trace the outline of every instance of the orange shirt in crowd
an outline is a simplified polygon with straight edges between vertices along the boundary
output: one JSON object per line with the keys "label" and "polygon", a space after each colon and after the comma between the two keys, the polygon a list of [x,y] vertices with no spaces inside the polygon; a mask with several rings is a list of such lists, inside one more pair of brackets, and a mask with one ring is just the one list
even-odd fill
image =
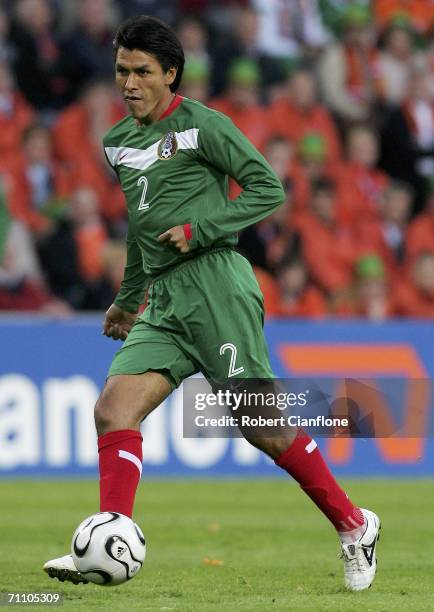
{"label": "orange shirt in crowd", "polygon": [[[94,157],[101,160],[102,152],[100,138],[92,138],[87,109],[83,104],[77,103],[66,108],[59,116],[52,130],[55,155],[62,161],[67,162],[81,162],[84,155],[87,162]],[[111,109],[109,125],[113,125],[121,119],[124,115],[118,105],[113,103]]]}
{"label": "orange shirt in crowd", "polygon": [[385,265],[388,278],[392,280],[394,276],[400,277],[400,264],[397,260],[393,251],[385,240],[383,225],[377,220],[371,218],[363,219],[357,225],[355,233],[359,247],[360,255],[371,254],[375,254],[379,256]]}
{"label": "orange shirt in crowd", "polygon": [[264,297],[264,302],[265,316],[270,317],[324,317],[327,313],[327,309],[326,302],[321,292],[313,286],[308,285],[303,293],[299,296],[297,300],[290,304],[284,302],[277,282],[270,273],[258,267],[254,267],[254,272],[260,288]]}
{"label": "orange shirt in crowd", "polygon": [[357,101],[365,100],[367,96],[374,94],[380,98],[384,96],[384,86],[378,68],[379,54],[377,49],[373,49],[362,51],[351,46],[344,45],[343,49],[345,57],[346,88],[349,94]]}
{"label": "orange shirt in crowd", "polygon": [[303,293],[292,303],[285,302],[282,298],[279,303],[277,310],[277,316],[284,317],[298,317],[321,318],[325,317],[327,314],[327,306],[326,301],[322,293],[315,287],[311,285],[307,285]]}
{"label": "orange shirt in crowd", "polygon": [[[302,212],[307,209],[312,196],[312,190],[310,181],[303,164],[299,162],[294,162],[288,170],[288,178],[292,185],[292,197],[294,205],[294,211]],[[346,221],[344,210],[341,215],[341,209],[343,205],[340,198],[345,197],[345,192],[339,188],[339,178],[341,175],[341,164],[335,163],[325,163],[320,171],[320,178],[329,180],[336,185],[337,215],[339,220]]]}
{"label": "orange shirt in crowd", "polygon": [[121,218],[126,216],[126,209],[125,198],[123,194],[118,180],[116,176],[107,164],[82,160],[81,162],[74,164],[70,171],[70,176],[72,183],[76,186],[86,186],[91,188],[97,193],[100,204],[100,213],[105,219],[113,220]]}
{"label": "orange shirt in crowd", "polygon": [[326,144],[327,156],[327,161],[340,161],[342,153],[341,147],[336,127],[328,111],[323,107],[319,105],[314,106],[310,110],[303,112],[287,100],[281,99],[273,103],[268,111],[269,130],[270,134],[284,137],[296,143],[304,136],[308,134],[315,133],[320,134],[324,139]]}
{"label": "orange shirt in crowd", "polygon": [[[66,162],[72,183],[76,186],[84,185],[92,188],[98,195],[101,206],[100,214],[109,219],[117,219],[125,216],[126,212],[125,203],[119,183],[106,162],[103,155],[102,144],[99,137],[92,139],[86,108],[81,104],[76,104],[67,108],[60,116],[53,129],[53,143],[55,154],[62,162]],[[110,121],[113,125],[122,118],[123,114],[117,104],[112,103]]]}
{"label": "orange shirt in crowd", "polygon": [[266,245],[266,257],[267,265],[274,269],[282,262],[288,251],[288,247],[294,242],[298,234],[297,229],[297,222],[298,214],[294,220],[294,215],[290,214],[289,220],[293,221],[293,225],[288,225],[286,231],[280,230],[275,236],[268,239]]}
{"label": "orange shirt in crowd", "polygon": [[21,146],[22,135],[24,131],[32,122],[35,116],[33,109],[27,103],[21,95],[17,93],[13,95],[13,109],[10,115],[0,109],[0,155],[2,156],[19,153]]}
{"label": "orange shirt in crowd", "polygon": [[425,252],[430,252],[434,253],[434,214],[429,212],[420,214],[411,222],[408,228],[406,238],[406,256],[411,259],[420,253]]}
{"label": "orange shirt in crowd", "polygon": [[395,315],[405,317],[434,318],[434,293],[424,293],[408,280],[401,279],[395,283],[393,295],[394,311]]}
{"label": "orange shirt in crowd", "polygon": [[102,256],[103,250],[108,238],[103,226],[99,223],[96,224],[77,228],[74,234],[75,240],[77,245],[79,269],[82,277],[89,281],[94,281],[100,278],[103,274],[103,265]]}
{"label": "orange shirt in crowd", "polygon": [[312,279],[323,289],[328,292],[334,292],[348,286],[351,282],[354,265],[359,254],[359,249],[355,242],[353,233],[347,225],[337,224],[331,227],[322,222],[315,214],[306,211],[299,219],[298,226],[301,236],[303,253]]}
{"label": "orange shirt in crowd", "polygon": [[233,122],[258,150],[263,150],[267,140],[269,139],[270,133],[267,120],[267,115],[269,111],[259,105],[254,104],[244,107],[235,106],[229,99],[223,96],[223,97],[213,99],[208,102],[208,106],[230,117]]}
{"label": "orange shirt in crowd", "polygon": [[384,172],[376,169],[369,169],[355,163],[349,162],[341,167],[338,172],[337,182],[338,190],[338,196],[340,204],[340,217],[342,221],[352,224],[356,223],[362,218],[370,217],[375,219],[378,215],[378,209],[381,197],[390,180]]}
{"label": "orange shirt in crowd", "polygon": [[373,6],[376,24],[382,29],[386,28],[391,21],[396,17],[403,17],[407,18],[413,27],[420,32],[424,33],[428,32],[433,23],[434,17],[434,9],[432,0],[374,0]]}
{"label": "orange shirt in crowd", "polygon": [[[26,159],[22,156],[15,156],[2,165],[0,160],[0,172],[4,175],[5,179],[6,194],[9,207],[10,213],[15,219],[19,220],[29,227],[33,231],[42,231],[49,226],[50,220],[43,214],[32,206],[31,188],[26,171]],[[69,174],[58,164],[52,164],[52,173],[54,180],[53,198],[67,198],[71,190],[71,184]]]}
{"label": "orange shirt in crowd", "polygon": [[263,269],[256,266],[253,269],[260,288],[264,298],[264,305],[265,315],[268,317],[276,316],[279,312],[279,305],[280,297],[279,288],[273,276]]}
{"label": "orange shirt in crowd", "polygon": [[310,183],[300,163],[294,162],[288,170],[288,179],[290,180],[292,187],[292,197],[295,211],[302,211],[306,208],[311,197],[311,192]]}

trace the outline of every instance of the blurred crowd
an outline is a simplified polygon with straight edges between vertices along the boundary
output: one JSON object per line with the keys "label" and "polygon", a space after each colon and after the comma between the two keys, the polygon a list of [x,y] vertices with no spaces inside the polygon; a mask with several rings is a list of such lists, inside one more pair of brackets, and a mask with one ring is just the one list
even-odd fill
{"label": "blurred crowd", "polygon": [[[285,186],[286,202],[273,216],[241,233],[239,249],[251,260],[265,297],[266,315],[274,317],[363,317],[377,322],[390,317],[434,317],[434,0],[379,0],[352,2],[339,0],[133,0],[0,0],[0,310],[33,310],[64,317],[76,310],[107,309],[119,288],[125,261],[126,208],[119,185],[105,160],[101,143],[104,132],[126,112],[113,86],[112,38],[117,25],[126,16],[143,13],[160,17],[175,27],[186,53],[186,66],[180,93],[226,113],[265,156]],[[234,182],[229,186],[232,199],[240,190]]]}

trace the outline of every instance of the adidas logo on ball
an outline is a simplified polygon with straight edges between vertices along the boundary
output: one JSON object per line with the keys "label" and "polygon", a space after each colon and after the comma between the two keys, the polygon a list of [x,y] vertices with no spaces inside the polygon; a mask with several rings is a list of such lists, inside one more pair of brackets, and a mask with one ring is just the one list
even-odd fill
{"label": "adidas logo on ball", "polygon": [[116,558],[118,558],[118,559],[126,552],[127,548],[127,547],[122,545],[118,545],[116,548],[115,553]]}

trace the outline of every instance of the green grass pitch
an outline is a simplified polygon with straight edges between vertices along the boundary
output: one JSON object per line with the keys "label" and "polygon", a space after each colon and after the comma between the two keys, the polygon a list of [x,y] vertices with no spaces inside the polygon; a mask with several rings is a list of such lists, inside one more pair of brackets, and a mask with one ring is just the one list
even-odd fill
{"label": "green grass pitch", "polygon": [[[338,543],[333,530],[319,512],[293,482],[283,480],[224,480],[142,481],[136,504],[135,518],[144,531],[148,547],[147,559],[139,576],[127,584],[111,589],[88,585],[76,586],[50,579],[40,570],[45,560],[68,552],[72,532],[84,517],[97,511],[97,483],[89,480],[51,481],[0,481],[1,521],[0,590],[36,592],[51,590],[64,594],[64,604],[58,610],[123,612],[138,611],[208,612],[277,611],[341,611],[410,612],[434,610],[434,569],[433,528],[434,489],[432,481],[396,481],[388,480],[344,481],[345,489],[356,502],[374,510],[381,516],[383,526],[379,549],[379,570],[373,588],[362,593],[349,593],[343,588],[342,563],[337,557]],[[31,606],[14,606],[15,609],[27,609]]]}

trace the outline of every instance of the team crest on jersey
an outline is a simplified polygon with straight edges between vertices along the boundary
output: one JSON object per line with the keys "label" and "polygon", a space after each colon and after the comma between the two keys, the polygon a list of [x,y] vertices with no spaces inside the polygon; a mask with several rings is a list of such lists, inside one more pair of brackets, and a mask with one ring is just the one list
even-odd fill
{"label": "team crest on jersey", "polygon": [[161,140],[159,144],[157,153],[160,160],[167,160],[171,158],[176,154],[178,149],[178,145],[175,132],[169,131]]}

